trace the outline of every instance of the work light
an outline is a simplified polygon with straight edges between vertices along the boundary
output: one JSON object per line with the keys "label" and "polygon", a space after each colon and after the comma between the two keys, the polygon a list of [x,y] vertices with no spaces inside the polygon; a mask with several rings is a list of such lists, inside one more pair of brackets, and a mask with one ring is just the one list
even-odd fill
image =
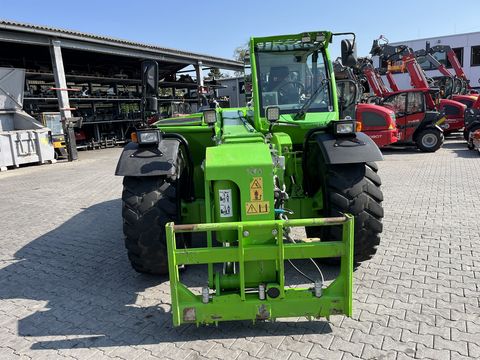
{"label": "work light", "polygon": [[216,123],[217,121],[217,115],[216,110],[212,109],[207,110],[203,111],[204,122],[209,125],[212,125]]}
{"label": "work light", "polygon": [[279,120],[280,116],[280,111],[279,107],[275,106],[270,106],[266,108],[266,117],[269,122],[275,122]]}
{"label": "work light", "polygon": [[303,43],[307,43],[311,42],[311,38],[309,34],[307,33],[306,33],[302,35],[301,42]]}
{"label": "work light", "polygon": [[161,138],[160,131],[155,129],[150,129],[148,130],[141,130],[137,131],[136,136],[137,134],[137,140],[139,145],[152,145],[157,144],[159,143]]}
{"label": "work light", "polygon": [[319,42],[323,42],[325,41],[325,37],[324,33],[321,32],[317,34],[316,37],[316,41]]}
{"label": "work light", "polygon": [[356,129],[355,122],[354,120],[347,120],[343,121],[335,121],[334,124],[334,134],[337,135],[347,135],[354,134]]}

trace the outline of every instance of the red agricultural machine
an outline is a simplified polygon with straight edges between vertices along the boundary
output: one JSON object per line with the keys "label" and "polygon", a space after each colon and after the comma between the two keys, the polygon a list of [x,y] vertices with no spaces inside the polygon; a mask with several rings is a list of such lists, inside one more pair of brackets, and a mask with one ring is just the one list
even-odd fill
{"label": "red agricultural machine", "polygon": [[396,127],[394,111],[385,107],[375,104],[364,102],[363,96],[364,94],[364,85],[361,78],[358,77],[353,68],[345,67],[338,60],[334,63],[334,67],[341,117],[349,116],[357,121],[358,129],[368,135],[376,144],[380,148],[390,145],[398,141],[398,131]]}
{"label": "red agricultural machine", "polygon": [[[478,99],[478,96],[470,86],[465,74],[455,53],[451,47],[447,45],[437,45],[432,48],[427,41],[425,49],[422,49],[415,51],[415,55],[419,63],[427,62],[440,72],[441,76],[436,76],[432,78],[434,86],[440,88],[441,90],[442,97],[456,101],[466,105],[467,108],[471,108],[476,100]],[[447,68],[447,67],[433,56],[437,53],[446,53],[447,57],[455,72],[453,75]]]}
{"label": "red agricultural machine", "polygon": [[446,135],[464,128],[464,113],[466,109],[466,105],[458,101],[442,98],[442,89],[436,87],[432,87],[433,83],[428,81],[423,70],[417,61],[416,56],[412,49],[404,45],[395,46],[389,45],[386,41],[380,45],[380,40],[386,40],[383,38],[374,41],[370,55],[375,55],[380,57],[381,63],[388,65],[382,69],[386,74],[388,78],[392,78],[392,71],[406,72],[409,74],[413,91],[419,91],[424,92],[427,109],[443,112],[445,116],[445,120],[441,126]]}
{"label": "red agricultural machine", "polygon": [[442,129],[437,125],[444,121],[444,116],[436,109],[434,99],[435,94],[429,89],[419,89],[399,90],[392,76],[387,75],[390,85],[398,91],[393,91],[389,90],[384,83],[378,71],[374,68],[370,59],[364,58],[361,62],[361,66],[358,67],[357,71],[364,83],[368,84],[368,88],[374,95],[367,98],[367,102],[374,102],[395,112],[396,126],[398,130],[398,140],[394,145],[405,145],[414,144],[421,150],[427,152],[433,152],[437,150],[442,146],[444,139]]}
{"label": "red agricultural machine", "polygon": [[465,120],[464,137],[467,142],[469,148],[472,149],[474,148],[473,138],[473,134],[480,131],[480,98],[479,96],[472,106],[465,111]]}

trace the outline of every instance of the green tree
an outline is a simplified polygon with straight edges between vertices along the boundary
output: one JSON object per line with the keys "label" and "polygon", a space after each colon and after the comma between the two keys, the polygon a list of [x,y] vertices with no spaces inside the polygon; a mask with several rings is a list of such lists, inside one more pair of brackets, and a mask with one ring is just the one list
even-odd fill
{"label": "green tree", "polygon": [[248,53],[248,43],[247,43],[234,49],[234,59],[240,62],[244,62],[245,58]]}
{"label": "green tree", "polygon": [[[247,42],[242,45],[235,48],[233,56],[235,60],[243,63],[248,54],[249,47],[248,46],[248,42]],[[240,71],[235,71],[235,76],[242,76],[244,72]]]}
{"label": "green tree", "polygon": [[224,76],[226,75],[222,73],[219,68],[212,67],[207,75],[205,79],[208,80],[218,79],[226,77]]}

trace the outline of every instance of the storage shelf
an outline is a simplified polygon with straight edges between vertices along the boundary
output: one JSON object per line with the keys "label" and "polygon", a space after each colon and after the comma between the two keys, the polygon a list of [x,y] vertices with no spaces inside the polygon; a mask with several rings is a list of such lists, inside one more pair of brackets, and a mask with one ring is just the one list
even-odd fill
{"label": "storage shelf", "polygon": [[[94,76],[90,75],[85,75],[65,74],[67,82],[71,82],[81,84],[86,84],[90,82],[94,83],[103,84],[111,84],[134,85],[141,85],[141,79],[135,79],[111,77]],[[54,81],[54,77],[53,73],[43,72],[26,71],[26,76],[27,80],[37,80],[50,81],[53,85]],[[199,86],[195,83],[176,82],[166,81],[159,82],[159,87],[164,88],[168,87],[185,88],[196,88]]]}

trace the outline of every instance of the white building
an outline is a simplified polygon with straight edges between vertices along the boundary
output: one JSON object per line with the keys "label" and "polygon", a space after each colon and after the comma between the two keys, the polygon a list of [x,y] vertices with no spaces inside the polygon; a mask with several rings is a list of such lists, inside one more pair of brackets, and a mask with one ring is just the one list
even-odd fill
{"label": "white building", "polygon": [[[410,40],[406,41],[391,43],[389,44],[394,46],[401,45],[405,45],[415,50],[425,49],[427,40],[432,48],[437,45],[449,45],[455,52],[472,87],[480,90],[480,32],[467,33]],[[394,77],[401,89],[411,88],[408,74],[395,74]],[[420,64],[428,77],[441,76],[439,70],[434,70],[430,63],[424,62]],[[454,70],[450,64],[445,53],[435,53],[434,57],[442,63],[454,74]],[[378,57],[374,57],[374,65],[378,68]]]}

